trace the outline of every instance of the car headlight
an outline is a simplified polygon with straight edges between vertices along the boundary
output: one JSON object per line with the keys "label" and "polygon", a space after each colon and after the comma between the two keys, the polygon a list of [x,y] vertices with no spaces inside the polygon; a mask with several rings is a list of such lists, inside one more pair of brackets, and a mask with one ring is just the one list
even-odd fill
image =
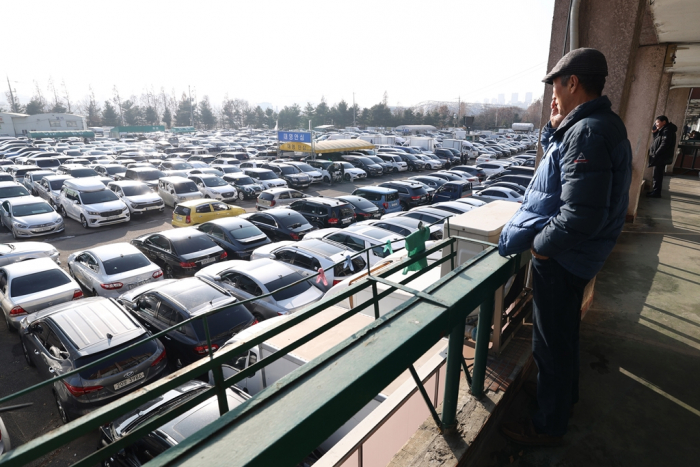
{"label": "car headlight", "polygon": [[127,210],[128,212],[128,207],[125,206],[122,211],[126,212]]}
{"label": "car headlight", "polygon": [[252,188],[248,187],[244,187],[244,191],[249,192],[253,191],[252,190]]}
{"label": "car headlight", "polygon": [[96,216],[100,214],[99,212],[89,211],[86,212],[90,215],[92,215]]}
{"label": "car headlight", "polygon": [[14,225],[17,228],[25,229],[29,227],[27,225],[15,222]]}
{"label": "car headlight", "polygon": [[[58,218],[55,222],[55,224],[58,224],[56,225],[63,223],[63,219],[62,218]],[[57,253],[57,250],[53,250],[56,251]]]}

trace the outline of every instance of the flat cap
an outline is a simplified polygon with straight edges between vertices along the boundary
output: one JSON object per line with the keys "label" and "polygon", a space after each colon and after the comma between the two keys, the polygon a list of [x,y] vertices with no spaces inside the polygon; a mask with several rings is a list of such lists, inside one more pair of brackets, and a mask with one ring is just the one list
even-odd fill
{"label": "flat cap", "polygon": [[597,50],[592,48],[579,48],[571,51],[562,57],[552,70],[543,78],[543,82],[549,84],[553,84],[553,79],[559,76],[568,75],[591,75],[608,76],[607,62],[604,54]]}

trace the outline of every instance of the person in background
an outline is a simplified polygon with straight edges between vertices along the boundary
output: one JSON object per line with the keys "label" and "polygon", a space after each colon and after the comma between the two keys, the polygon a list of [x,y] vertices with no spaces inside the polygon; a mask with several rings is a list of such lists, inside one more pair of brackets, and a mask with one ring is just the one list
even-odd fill
{"label": "person in background", "polygon": [[529,249],[532,255],[533,305],[533,357],[538,368],[537,384],[524,385],[525,391],[535,395],[539,407],[532,419],[525,422],[502,423],[503,434],[521,445],[557,445],[562,444],[573,406],[579,400],[579,325],[584,289],[601,268],[614,247],[624,224],[628,206],[632,167],[632,152],[624,123],[611,109],[611,102],[602,92],[607,74],[607,60],[600,51],[589,48],[578,48],[566,54],[542,81],[553,86],[550,120],[542,130],[541,139],[544,156],[527,190],[520,208],[504,227],[499,238],[499,253],[504,256],[521,253]]}
{"label": "person in background", "polygon": [[665,169],[666,165],[671,164],[673,160],[676,143],[676,138],[677,126],[669,122],[667,116],[661,115],[656,118],[655,123],[652,128],[653,140],[650,149],[649,167],[653,167],[653,181],[652,190],[647,193],[647,197],[654,198],[661,198],[661,194]]}

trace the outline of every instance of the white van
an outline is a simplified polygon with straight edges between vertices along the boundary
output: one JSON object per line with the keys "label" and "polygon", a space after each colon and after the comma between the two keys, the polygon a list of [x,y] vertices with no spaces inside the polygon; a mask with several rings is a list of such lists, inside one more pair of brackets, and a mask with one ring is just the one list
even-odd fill
{"label": "white van", "polygon": [[103,183],[96,177],[88,177],[84,178],[74,178],[65,181],[57,200],[57,209],[64,218],[69,217],[80,222],[84,228],[96,227],[124,222],[128,222],[130,218],[129,208],[115,193],[107,189]]}
{"label": "white van", "polygon": [[204,198],[196,184],[187,178],[178,176],[173,176],[169,177],[163,177],[158,180],[158,194],[163,200],[165,204],[174,208],[179,203],[185,201]]}

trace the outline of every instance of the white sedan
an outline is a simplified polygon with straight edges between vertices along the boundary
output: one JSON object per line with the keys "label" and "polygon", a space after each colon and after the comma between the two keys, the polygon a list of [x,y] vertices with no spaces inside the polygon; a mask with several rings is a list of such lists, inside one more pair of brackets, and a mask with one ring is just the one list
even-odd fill
{"label": "white sedan", "polygon": [[482,163],[476,166],[484,171],[487,176],[489,176],[500,173],[507,168],[503,165],[498,163],[493,162],[489,163]]}
{"label": "white sedan", "polygon": [[159,266],[155,265],[140,251],[130,243],[117,243],[96,247],[88,250],[75,252],[69,256],[67,261],[69,274],[90,294],[106,297],[117,298],[127,291],[146,283],[163,279],[163,273]]}
{"label": "white sedan", "polygon": [[474,194],[474,198],[486,201],[493,201],[498,200],[515,202],[522,203],[523,201],[523,196],[511,189],[503,187],[490,187]]}

